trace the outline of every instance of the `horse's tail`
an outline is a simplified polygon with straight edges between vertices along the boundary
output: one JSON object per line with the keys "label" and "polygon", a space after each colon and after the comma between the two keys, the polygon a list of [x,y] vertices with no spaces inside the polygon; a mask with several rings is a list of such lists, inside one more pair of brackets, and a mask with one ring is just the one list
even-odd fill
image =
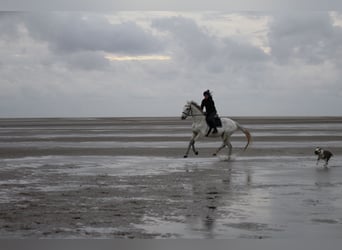
{"label": "horse's tail", "polygon": [[247,139],[247,143],[244,148],[243,150],[245,151],[251,142],[252,138],[252,137],[249,131],[238,123],[236,123],[237,126],[239,130],[241,130],[245,135]]}

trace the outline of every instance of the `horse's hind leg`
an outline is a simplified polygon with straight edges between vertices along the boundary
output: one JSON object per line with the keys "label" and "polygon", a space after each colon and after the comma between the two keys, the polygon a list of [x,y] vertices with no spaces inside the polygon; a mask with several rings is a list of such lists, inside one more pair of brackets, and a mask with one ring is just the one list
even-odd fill
{"label": "horse's hind leg", "polygon": [[222,134],[222,144],[213,154],[213,156],[216,156],[220,150],[227,146],[227,140],[228,138],[226,134],[224,134],[226,133]]}
{"label": "horse's hind leg", "polygon": [[216,151],[213,155],[216,156],[219,151],[225,147],[228,147],[228,159],[229,161],[232,151],[232,146],[229,140],[229,135],[228,137],[225,133],[223,136],[223,142],[222,144]]}
{"label": "horse's hind leg", "polygon": [[213,154],[213,156],[216,156],[220,150],[224,148],[225,146],[226,148],[226,144],[224,142]]}
{"label": "horse's hind leg", "polygon": [[228,147],[228,159],[229,161],[232,153],[232,146],[231,144],[228,140],[224,142],[216,151],[213,155],[214,156],[216,156],[219,151],[225,147]]}

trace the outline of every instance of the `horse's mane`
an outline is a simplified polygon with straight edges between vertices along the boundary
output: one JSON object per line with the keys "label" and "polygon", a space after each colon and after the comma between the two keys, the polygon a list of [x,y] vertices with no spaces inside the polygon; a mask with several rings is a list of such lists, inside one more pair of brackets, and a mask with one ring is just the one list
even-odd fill
{"label": "horse's mane", "polygon": [[197,109],[203,113],[201,106],[194,101],[191,101],[188,103],[194,105]]}

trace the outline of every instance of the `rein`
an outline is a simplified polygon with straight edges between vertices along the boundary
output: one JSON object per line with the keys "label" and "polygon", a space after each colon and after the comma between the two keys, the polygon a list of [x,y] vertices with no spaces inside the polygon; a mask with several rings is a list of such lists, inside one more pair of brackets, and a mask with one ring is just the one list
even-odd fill
{"label": "rein", "polygon": [[187,114],[184,112],[182,113],[187,116],[193,116],[191,117],[198,116],[205,116],[202,114],[194,114],[196,115],[191,114]]}
{"label": "rein", "polygon": [[193,116],[191,117],[198,116],[205,116],[205,114],[192,114],[192,109],[190,105],[190,111],[188,115],[187,113],[183,111],[182,113],[186,116]]}

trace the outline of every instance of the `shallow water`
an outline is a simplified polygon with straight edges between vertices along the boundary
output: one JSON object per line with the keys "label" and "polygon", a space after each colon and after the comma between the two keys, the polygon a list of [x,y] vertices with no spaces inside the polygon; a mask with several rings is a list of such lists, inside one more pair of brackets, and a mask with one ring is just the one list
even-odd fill
{"label": "shallow water", "polygon": [[[256,238],[325,238],[339,239],[342,235],[342,143],[339,139],[342,134],[342,119],[335,118],[327,122],[327,118],[288,119],[283,123],[278,119],[268,119],[246,118],[246,126],[252,132],[253,142],[245,153],[241,149],[246,143],[242,133],[232,136],[233,154],[229,160],[224,149],[218,157],[211,157],[212,151],[221,143],[211,138],[197,142],[197,148],[200,152],[199,157],[190,153],[188,158],[182,157],[188,144],[191,122],[168,118],[139,118],[131,119],[101,118],[89,119],[0,119],[0,224],[0,237],[5,238],[199,238],[217,239]],[[317,145],[330,149],[334,155],[326,168],[321,160],[316,166],[316,157],[312,152]]]}

